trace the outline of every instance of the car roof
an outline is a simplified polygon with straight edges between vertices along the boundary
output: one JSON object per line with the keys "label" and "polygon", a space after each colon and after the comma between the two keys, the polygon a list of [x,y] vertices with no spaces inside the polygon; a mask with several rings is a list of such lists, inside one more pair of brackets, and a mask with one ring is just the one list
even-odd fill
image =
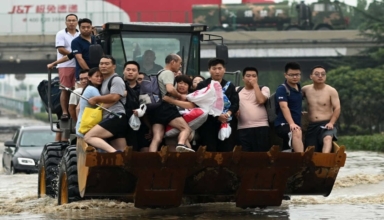
{"label": "car roof", "polygon": [[40,126],[22,126],[21,125],[20,130],[26,131],[24,130],[51,130],[50,126],[44,126],[38,125]]}

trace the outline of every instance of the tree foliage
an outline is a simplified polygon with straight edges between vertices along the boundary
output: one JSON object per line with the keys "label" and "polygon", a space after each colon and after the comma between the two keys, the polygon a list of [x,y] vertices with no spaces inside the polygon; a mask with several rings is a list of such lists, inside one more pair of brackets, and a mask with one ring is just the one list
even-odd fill
{"label": "tree foliage", "polygon": [[341,67],[331,71],[327,75],[327,82],[338,91],[342,107],[339,122],[345,125],[344,133],[349,133],[353,125],[358,125],[371,133],[374,133],[384,121],[384,115],[382,112],[384,105],[384,71],[380,69],[374,69],[370,68],[364,69],[353,69],[350,67]]}

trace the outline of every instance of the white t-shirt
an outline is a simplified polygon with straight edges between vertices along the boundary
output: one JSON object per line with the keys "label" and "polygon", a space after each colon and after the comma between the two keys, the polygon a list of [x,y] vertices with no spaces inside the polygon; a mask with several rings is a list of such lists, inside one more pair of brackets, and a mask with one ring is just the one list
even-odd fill
{"label": "white t-shirt", "polygon": [[[56,45],[55,43],[56,48],[60,47],[64,47],[66,50],[71,51],[71,44],[72,40],[80,35],[80,32],[76,30],[76,32],[73,36],[71,33],[67,32],[67,29],[65,28],[57,33],[56,36]],[[76,67],[76,63],[75,59],[71,59],[73,60],[70,60],[60,64],[58,64],[57,68],[64,67]],[[57,52],[57,60],[58,60],[63,57],[63,55],[59,53],[58,49]]]}
{"label": "white t-shirt", "polygon": [[[80,98],[80,97],[72,93],[71,93],[69,101],[69,105],[78,105]],[[73,92],[78,94],[80,95],[82,93],[83,89],[84,88],[78,88],[73,91]]]}

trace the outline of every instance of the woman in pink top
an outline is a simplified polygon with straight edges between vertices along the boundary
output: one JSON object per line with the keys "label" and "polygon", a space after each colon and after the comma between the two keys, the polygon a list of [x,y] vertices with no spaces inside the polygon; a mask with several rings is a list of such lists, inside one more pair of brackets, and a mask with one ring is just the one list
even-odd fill
{"label": "woman in pink top", "polygon": [[243,150],[243,151],[258,152],[264,152],[269,150],[269,128],[267,112],[264,104],[270,96],[270,91],[268,87],[258,85],[258,70],[253,67],[246,67],[243,71],[243,79],[245,87],[238,87],[237,90],[239,94],[239,111],[237,112],[238,122],[238,137]]}

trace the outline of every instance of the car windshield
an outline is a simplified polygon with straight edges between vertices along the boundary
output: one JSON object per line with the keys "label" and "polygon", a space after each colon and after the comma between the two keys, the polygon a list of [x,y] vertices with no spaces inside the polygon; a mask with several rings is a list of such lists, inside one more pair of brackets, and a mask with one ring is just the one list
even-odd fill
{"label": "car windshield", "polygon": [[[170,54],[173,53],[179,54],[183,58],[183,63],[182,72],[185,73],[188,59],[191,38],[191,34],[173,33],[162,33],[140,32],[135,33],[129,32],[123,32],[122,37],[123,47],[121,44],[120,36],[117,35],[113,36],[112,47],[112,54],[120,64],[124,64],[124,58],[123,54],[125,53],[127,60],[134,60],[140,63],[141,71],[150,75],[155,74],[165,66],[165,57]],[[117,72],[122,72],[122,66],[117,65]],[[124,48],[124,51],[121,49]]]}
{"label": "car windshield", "polygon": [[55,139],[55,133],[50,130],[25,130],[27,131],[23,131],[21,135],[20,145],[21,147],[36,146],[43,146],[47,143],[49,142],[53,142]]}

